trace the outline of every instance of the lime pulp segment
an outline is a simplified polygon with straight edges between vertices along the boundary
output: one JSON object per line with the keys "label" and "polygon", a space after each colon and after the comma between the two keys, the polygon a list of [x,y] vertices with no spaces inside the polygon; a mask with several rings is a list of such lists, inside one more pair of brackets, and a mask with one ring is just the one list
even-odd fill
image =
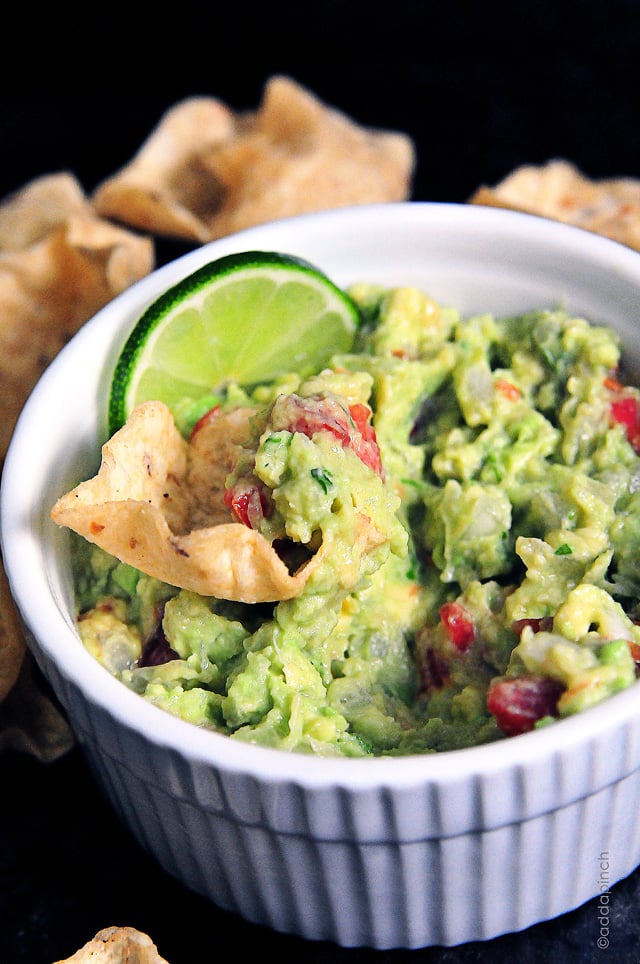
{"label": "lime pulp segment", "polygon": [[203,267],[164,293],[144,312],[131,333],[118,359],[112,381],[109,408],[110,431],[117,431],[137,404],[150,399],[161,400],[171,407],[182,397],[197,399],[235,380],[244,387],[270,380],[286,371],[295,371],[304,377],[324,367],[333,354],[350,350],[359,319],[358,310],[349,297],[315,267],[292,256],[266,252],[247,252],[222,258]]}

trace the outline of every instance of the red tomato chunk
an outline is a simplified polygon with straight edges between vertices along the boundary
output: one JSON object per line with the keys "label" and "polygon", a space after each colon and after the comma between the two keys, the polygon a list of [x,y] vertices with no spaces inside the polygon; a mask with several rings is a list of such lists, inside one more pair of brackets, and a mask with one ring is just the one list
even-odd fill
{"label": "red tomato chunk", "polygon": [[268,518],[273,510],[270,498],[267,492],[255,485],[249,484],[245,481],[240,480],[237,485],[225,491],[224,496],[225,505],[229,508],[237,520],[249,528],[258,529],[263,518]]}
{"label": "red tomato chunk", "polygon": [[471,646],[475,639],[475,625],[467,612],[458,602],[450,602],[442,605],[439,610],[440,616],[450,640],[459,651],[466,652]]}
{"label": "red tomato chunk", "polygon": [[518,735],[532,730],[537,722],[545,716],[557,716],[557,702],[563,690],[562,684],[547,677],[532,676],[515,678],[510,680],[501,680],[490,687],[487,698],[487,708],[495,718],[500,730],[508,736]]}
{"label": "red tomato chunk", "polygon": [[370,422],[371,410],[368,406],[360,403],[351,405],[348,411],[335,401],[319,397],[306,398],[291,396],[275,403],[272,416],[274,428],[303,434],[310,438],[321,432],[327,432],[333,435],[343,447],[352,449],[360,460],[379,475],[383,474],[380,452],[373,427]]}
{"label": "red tomato chunk", "polygon": [[614,396],[610,408],[611,419],[615,423],[621,424],[625,429],[628,441],[636,451],[640,453],[640,411],[636,397],[625,393],[625,387],[613,379],[606,379],[605,384],[612,392]]}

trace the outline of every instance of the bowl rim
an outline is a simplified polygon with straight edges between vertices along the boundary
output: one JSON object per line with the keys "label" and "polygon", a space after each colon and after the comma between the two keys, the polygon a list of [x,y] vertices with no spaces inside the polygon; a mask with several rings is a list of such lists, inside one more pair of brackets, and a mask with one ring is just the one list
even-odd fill
{"label": "bowl rim", "polygon": [[36,608],[30,607],[30,574],[38,560],[44,575],[43,550],[34,534],[34,519],[25,524],[25,499],[21,482],[31,440],[29,426],[32,414],[44,403],[50,383],[56,381],[67,362],[82,354],[84,345],[98,328],[112,324],[112,319],[136,305],[147,303],[165,288],[206,261],[232,250],[267,249],[274,229],[306,227],[310,224],[338,225],[345,218],[367,223],[385,218],[463,223],[473,222],[516,234],[524,232],[539,242],[544,238],[566,246],[595,262],[615,260],[617,270],[629,273],[640,290],[640,254],[614,241],[576,227],[523,212],[458,203],[409,201],[344,208],[297,216],[250,228],[193,249],[155,270],[117,296],[88,320],[47,368],[30,395],[18,419],[4,463],[1,490],[1,538],[7,576],[18,610],[46,675],[48,661],[92,703],[157,746],[162,746],[202,763],[274,781],[288,780],[311,787],[344,786],[363,789],[392,782],[396,787],[429,783],[452,783],[473,775],[483,776],[544,761],[552,756],[606,737],[627,724],[640,728],[640,705],[638,683],[590,709],[541,730],[474,747],[414,755],[364,758],[319,757],[260,746],[196,727],[146,702],[105,671],[80,644],[71,624],[62,613],[51,591],[42,595]]}

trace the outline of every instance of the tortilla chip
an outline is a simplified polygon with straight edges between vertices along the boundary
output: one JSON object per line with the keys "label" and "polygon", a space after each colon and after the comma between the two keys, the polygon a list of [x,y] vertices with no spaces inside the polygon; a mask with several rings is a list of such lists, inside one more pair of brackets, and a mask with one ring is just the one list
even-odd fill
{"label": "tortilla chip", "polygon": [[318,210],[370,203],[399,201],[408,197],[414,161],[413,145],[404,134],[362,128],[342,113],[327,106],[299,85],[284,77],[275,77],[267,84],[262,104],[252,123],[232,141],[202,159],[217,182],[224,186],[222,205],[207,222],[211,238],[220,237],[259,223]]}
{"label": "tortilla chip", "polygon": [[132,927],[120,927],[112,926],[99,931],[92,939],[69,958],[54,963],[57,964],[168,964],[165,958],[161,957],[156,946],[148,935]]}
{"label": "tortilla chip", "polygon": [[94,217],[90,202],[75,177],[66,171],[38,177],[5,199],[0,206],[0,251],[13,251],[26,248],[36,243],[71,217]]}
{"label": "tortilla chip", "polygon": [[190,440],[187,481],[191,496],[187,527],[200,528],[229,522],[229,510],[224,503],[225,481],[241,454],[248,435],[248,420],[255,410],[247,407],[241,407],[221,415],[215,409],[200,420],[192,432]]}
{"label": "tortilla chip", "polygon": [[267,82],[258,111],[235,115],[214,99],[197,101],[198,109],[224,114],[224,123],[198,124],[193,100],[179,103],[165,117],[132,162],[97,188],[92,201],[100,214],[148,231],[204,242],[274,219],[341,206],[405,200],[409,195],[415,159],[414,142],[402,133],[362,127],[343,113],[331,108],[290,78],[275,75]]}
{"label": "tortilla chip", "polygon": [[[235,521],[219,522],[222,509],[219,473],[212,473],[211,492],[202,491],[202,473],[197,484],[189,484],[190,447],[177,430],[170,410],[162,402],[144,402],[133,412],[123,427],[103,447],[99,473],[60,498],[50,513],[55,523],[71,528],[112,555],[142,571],[172,585],[208,596],[253,603],[286,599],[298,595],[323,557],[323,547],[293,575],[263,535]],[[191,528],[192,517],[197,517],[200,528]],[[203,509],[210,502],[209,516]]]}
{"label": "tortilla chip", "polygon": [[[25,647],[21,636],[14,636],[13,641],[20,644],[20,654],[19,671],[10,690],[0,702],[0,751],[9,749],[31,755],[43,762],[53,761],[66,753],[74,744],[74,739],[67,720],[52,697],[31,653],[22,651]],[[4,645],[10,637],[4,637],[0,645]],[[0,663],[4,661],[4,654],[0,652]],[[3,599],[3,619],[5,614]]]}
{"label": "tortilla chip", "polygon": [[24,652],[24,643],[19,619],[12,600],[4,568],[0,565],[0,702],[5,698],[15,684],[19,674]]}
{"label": "tortilla chip", "polygon": [[470,199],[471,203],[519,210],[571,224],[603,235],[640,251],[640,181],[629,178],[590,180],[573,164],[564,160],[553,160],[542,166],[521,166],[495,187],[482,186]]}
{"label": "tortilla chip", "polygon": [[131,284],[152,270],[154,255],[151,241],[91,216],[73,214],[29,247],[0,253],[0,378],[4,387],[0,431],[0,459],[4,457],[18,415],[28,395],[44,370],[67,341],[94,313]]}
{"label": "tortilla chip", "polygon": [[[39,376],[66,342],[89,317],[129,285],[152,270],[154,258],[152,242],[97,218],[78,181],[65,172],[39,178],[0,202],[0,380],[3,386],[0,426],[0,465],[4,459],[17,418]],[[4,569],[0,568],[0,746],[27,751],[43,759],[52,759],[65,752],[73,743],[68,724],[51,699],[24,640],[21,624],[12,600]]]}
{"label": "tortilla chip", "polygon": [[220,202],[220,190],[201,163],[201,155],[232,137],[236,124],[233,114],[222,102],[214,98],[198,97],[181,101],[165,113],[157,127],[134,158],[122,171],[103,182],[94,193],[93,202],[97,213],[151,233],[201,242],[208,240],[209,236],[204,219]]}

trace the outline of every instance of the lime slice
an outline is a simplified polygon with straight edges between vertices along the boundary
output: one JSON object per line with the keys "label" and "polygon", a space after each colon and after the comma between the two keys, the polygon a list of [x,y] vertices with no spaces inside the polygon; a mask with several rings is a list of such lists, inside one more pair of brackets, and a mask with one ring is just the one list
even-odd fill
{"label": "lime slice", "polygon": [[349,297],[318,269],[297,257],[273,252],[252,251],[223,257],[200,268],[161,295],[141,316],[126,342],[115,367],[109,401],[109,426],[112,434],[122,426],[135,405],[151,399],[165,402],[171,408],[185,396],[195,400],[219,390],[231,379],[246,387],[268,381],[289,370],[306,377],[325,366],[333,354],[350,350],[359,320],[358,309]]}

